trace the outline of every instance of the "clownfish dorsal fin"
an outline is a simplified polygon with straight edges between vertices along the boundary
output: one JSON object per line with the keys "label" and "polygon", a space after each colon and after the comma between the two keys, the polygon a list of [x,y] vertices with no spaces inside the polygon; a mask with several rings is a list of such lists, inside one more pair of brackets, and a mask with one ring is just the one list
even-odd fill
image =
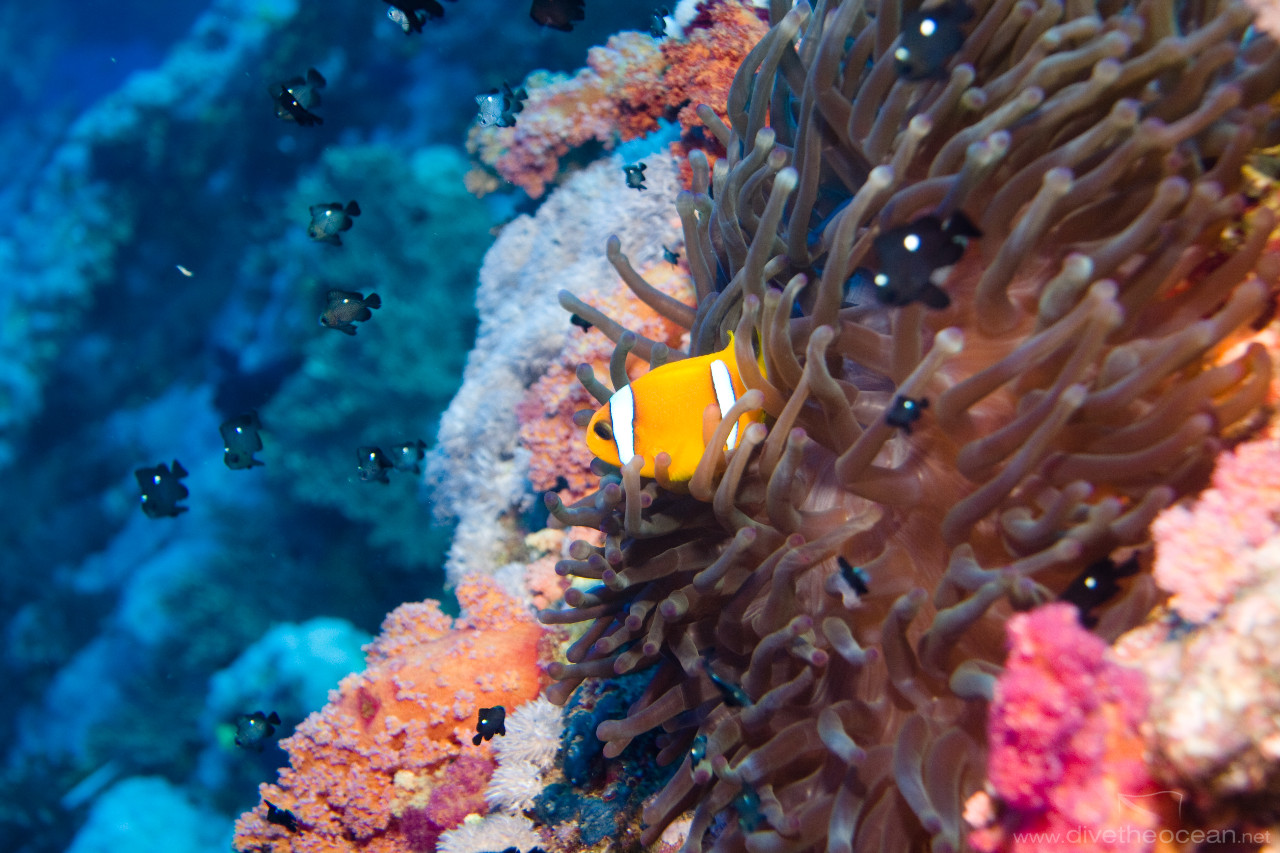
{"label": "clownfish dorsal fin", "polygon": [[[763,350],[763,342],[759,330],[753,330],[751,349],[760,373],[761,377],[768,379]],[[728,345],[721,352],[725,354],[733,354],[735,366],[737,362],[735,346],[735,337],[733,331],[726,332],[729,338]]]}

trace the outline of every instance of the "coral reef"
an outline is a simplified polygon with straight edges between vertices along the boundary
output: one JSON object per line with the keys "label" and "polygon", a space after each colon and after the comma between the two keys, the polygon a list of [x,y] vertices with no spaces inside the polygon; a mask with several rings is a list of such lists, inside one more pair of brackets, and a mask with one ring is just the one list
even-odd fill
{"label": "coral reef", "polygon": [[[535,503],[528,484],[530,453],[521,444],[518,411],[529,390],[571,344],[584,338],[582,330],[572,325],[557,300],[563,287],[589,298],[613,298],[618,278],[603,249],[610,234],[624,234],[623,247],[638,268],[653,269],[662,264],[662,245],[680,248],[680,225],[670,205],[677,194],[677,170],[669,158],[657,156],[647,159],[649,191],[631,192],[623,187],[620,160],[607,158],[574,175],[531,216],[521,216],[504,226],[482,264],[476,302],[481,321],[474,348],[468,358],[463,384],[442,417],[436,445],[428,452],[428,478],[438,514],[457,523],[445,569],[450,583],[471,572],[487,574],[514,560],[523,561],[528,553],[522,519]],[[569,407],[555,403],[557,418]],[[557,453],[574,453],[572,447],[560,446]],[[579,476],[570,468],[565,478]]]}
{"label": "coral reef", "polygon": [[1170,507],[1155,522],[1156,582],[1173,594],[1167,605],[1145,625],[1126,634],[1115,646],[1118,658],[1142,669],[1152,698],[1147,727],[1153,770],[1165,784],[1188,793],[1198,824],[1211,827],[1261,821],[1263,826],[1280,823],[1273,806],[1280,794],[1280,727],[1280,654],[1280,531],[1276,525],[1280,496],[1275,490],[1274,467],[1280,452],[1274,421],[1263,435],[1220,456],[1212,484],[1191,506]]}
{"label": "coral reef", "polygon": [[[427,532],[412,484],[382,488],[358,481],[354,452],[361,445],[384,446],[426,436],[457,387],[475,316],[470,291],[493,223],[483,204],[464,191],[461,180],[466,161],[453,149],[429,145],[407,156],[388,145],[330,148],[290,193],[284,247],[253,254],[244,262],[265,282],[283,278],[292,284],[282,292],[251,293],[230,312],[222,335],[229,349],[241,350],[254,338],[259,304],[285,301],[290,307],[287,335],[296,336],[307,367],[287,379],[261,416],[279,438],[274,461],[265,471],[301,502],[333,507],[345,517],[370,526],[369,543],[390,550],[405,565],[419,569],[439,564],[445,541],[444,531]],[[347,193],[356,186],[364,213],[342,249],[310,245],[304,228],[308,204]],[[356,337],[315,333],[325,291],[334,288],[380,293],[384,306]],[[430,347],[423,351],[423,329],[430,327]],[[393,247],[395,252],[370,251],[370,247]]]}
{"label": "coral reef", "polygon": [[1267,560],[1263,555],[1260,562],[1253,557],[1280,533],[1280,520],[1275,513],[1280,504],[1280,447],[1274,438],[1274,427],[1266,438],[1244,444],[1218,456],[1210,488],[1201,493],[1193,506],[1171,506],[1156,519],[1151,530],[1158,543],[1153,575],[1158,586],[1172,596],[1167,606],[1181,619],[1198,625],[1212,619],[1243,587],[1256,586]]}
{"label": "coral reef", "polygon": [[[729,86],[740,63],[767,29],[753,8],[738,0],[714,0],[704,6],[682,34],[659,41],[644,33],[626,32],[611,37],[605,46],[590,49],[586,67],[573,75],[533,72],[522,83],[529,97],[515,127],[474,127],[468,136],[467,149],[478,162],[508,182],[525,190],[531,198],[541,198],[548,186],[560,180],[570,154],[595,143],[608,152],[620,141],[635,139],[658,129],[660,119],[675,120],[681,128],[681,140],[672,147],[676,157],[696,148],[720,149],[714,138],[694,132],[701,125],[695,111],[699,104],[709,105],[719,116],[724,114]],[[484,192],[496,183],[475,172],[467,178],[473,191]]]}
{"label": "coral reef", "polygon": [[160,777],[135,777],[114,785],[95,801],[87,822],[67,849],[69,853],[118,853],[123,850],[139,853],[197,853],[226,847],[230,841],[230,829],[222,817],[201,808],[172,783]]}
{"label": "coral reef", "polygon": [[[596,328],[571,337],[543,375],[529,389],[515,409],[520,425],[520,445],[530,452],[528,478],[534,490],[543,491],[560,487],[562,500],[571,503],[585,495],[598,479],[590,470],[591,454],[581,440],[581,428],[573,423],[574,412],[594,407],[595,402],[576,376],[580,365],[585,364],[600,375],[607,375],[614,344]],[[598,296],[595,306],[629,329],[677,350],[687,345],[682,328],[659,314],[627,290],[618,289]],[[676,299],[688,299],[693,293],[687,270],[663,260],[637,271],[663,293]],[[631,356],[625,365],[631,379],[644,372],[648,364]]]}
{"label": "coral reef", "polygon": [[[311,715],[281,746],[290,754],[290,767],[281,771],[278,783],[261,785],[262,804],[237,822],[236,844],[239,851],[287,845],[296,850],[401,850],[408,833],[428,851],[440,833],[458,824],[469,812],[468,802],[483,808],[483,792],[493,765],[491,745],[471,745],[478,707],[497,705],[513,708],[536,697],[542,685],[539,648],[544,632],[520,602],[509,597],[492,580],[471,577],[456,588],[463,615],[451,621],[434,601],[403,605],[389,615],[378,638],[367,649],[367,669],[344,679],[324,710]],[[297,834],[267,820],[269,802],[294,814],[303,832]]]}
{"label": "coral reef", "polygon": [[1147,696],[1141,672],[1106,659],[1107,644],[1081,627],[1075,607],[1056,602],[1010,619],[1007,625],[1011,648],[990,707],[988,773],[996,804],[982,802],[989,794],[979,791],[967,810],[984,808],[1000,815],[994,826],[984,826],[970,835],[969,841],[977,850],[1148,850],[1160,811],[1144,804],[1159,790],[1143,762],[1144,742],[1139,730],[1147,710]]}
{"label": "coral reef", "polygon": [[[692,809],[684,850],[957,850],[964,842],[962,807],[983,779],[985,716],[1003,655],[1003,626],[1011,613],[1051,601],[1094,563],[1146,545],[1151,521],[1177,498],[1204,486],[1225,434],[1247,428],[1266,396],[1273,365],[1260,344],[1223,355],[1268,308],[1280,265],[1267,243],[1277,218],[1242,195],[1241,165],[1252,147],[1275,142],[1280,59],[1270,42],[1242,45],[1252,15],[1242,3],[1179,7],[1161,0],[1126,10],[1089,3],[983,1],[940,79],[904,80],[896,72],[894,54],[903,7],[846,2],[770,6],[771,28],[733,82],[727,123],[698,110],[728,155],[715,163],[691,154],[692,190],[677,200],[698,304],[662,312],[691,330],[688,356],[716,352],[733,336],[747,391],[713,431],[686,494],[665,481],[661,456],[655,482],[642,481],[638,456],[575,505],[551,504],[561,524],[597,527],[604,543],[575,542],[560,569],[590,585],[566,592],[567,609],[542,612],[547,624],[584,624],[548,696],[565,703],[584,682],[648,670],[650,685],[624,718],[598,724],[606,758],[658,726],[666,733],[658,763],[680,766],[644,812],[646,844]],[[949,306],[885,306],[853,272],[884,263],[874,237],[929,214],[943,220],[964,211],[981,232],[942,280]],[[1150,574],[1142,571],[1099,608],[1097,634],[1111,639],[1139,622],[1157,598]],[[657,342],[629,335],[582,299],[565,303],[643,359]],[[909,433],[888,417],[899,395],[932,403]],[[744,411],[768,413],[726,453],[727,431]],[[860,568],[866,591],[851,595],[836,558]],[[765,369],[752,369],[757,341]]]}

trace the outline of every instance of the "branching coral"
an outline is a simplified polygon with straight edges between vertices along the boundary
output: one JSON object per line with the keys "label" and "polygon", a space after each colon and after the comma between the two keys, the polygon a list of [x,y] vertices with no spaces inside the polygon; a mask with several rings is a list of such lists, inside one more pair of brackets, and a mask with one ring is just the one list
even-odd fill
{"label": "branching coral", "polygon": [[[1265,100],[1280,82],[1280,54],[1270,42],[1241,43],[1251,15],[1240,3],[1178,5],[1151,0],[1133,10],[1082,0],[981,1],[943,80],[899,80],[893,55],[904,10],[898,3],[823,2],[771,3],[772,29],[745,61],[729,95],[729,122],[698,110],[728,154],[711,169],[693,153],[693,190],[678,198],[698,305],[665,309],[691,330],[690,355],[719,351],[733,330],[747,392],[714,431],[686,496],[666,482],[660,456],[656,482],[641,481],[638,457],[575,506],[552,505],[564,524],[598,526],[604,546],[575,543],[562,569],[599,585],[566,594],[570,609],[543,613],[546,623],[588,623],[553,674],[552,700],[563,702],[582,681],[653,667],[651,685],[626,718],[597,727],[610,757],[658,725],[668,733],[659,762],[684,762],[645,811],[647,842],[692,808],[686,851],[955,850],[962,844],[961,805],[982,780],[985,713],[1002,653],[1002,624],[1011,612],[1054,599],[1085,566],[1145,539],[1156,513],[1206,480],[1223,431],[1246,420],[1264,398],[1272,367],[1260,345],[1218,360],[1240,330],[1262,314],[1280,271],[1280,258],[1264,251],[1276,217],[1240,195],[1240,167],[1250,149],[1277,136],[1277,117]],[[944,219],[963,210],[983,232],[945,279],[949,308],[885,307],[844,290],[856,267],[874,263],[874,236],[929,213]],[[1111,638],[1145,614],[1154,598],[1150,577],[1141,574],[1102,612],[1097,631]],[[885,419],[895,395],[930,399],[931,407],[909,435]],[[629,336],[585,303],[567,304],[644,358],[655,342]],[[770,417],[723,451],[728,431],[740,413],[762,407]],[[862,568],[868,591],[854,595],[835,558]],[[614,258],[626,283],[644,292],[622,257]],[[1236,244],[1219,237],[1227,223],[1242,224]],[[762,348],[765,371],[753,370],[752,341]]]}

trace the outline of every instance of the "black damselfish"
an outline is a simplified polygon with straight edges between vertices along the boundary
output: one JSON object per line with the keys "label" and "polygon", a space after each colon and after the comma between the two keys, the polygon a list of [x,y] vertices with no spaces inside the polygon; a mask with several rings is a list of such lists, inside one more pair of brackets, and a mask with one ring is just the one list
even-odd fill
{"label": "black damselfish", "polygon": [[311,126],[323,124],[323,119],[309,110],[320,104],[321,100],[318,90],[326,85],[326,80],[315,68],[309,68],[305,77],[296,77],[274,84],[269,90],[275,103],[277,116],[283,120],[295,122],[301,126]]}
{"label": "black damselfish", "polygon": [[531,18],[540,25],[566,32],[572,31],[574,22],[583,20],[585,16],[584,6],[586,0],[533,0],[530,11]]}
{"label": "black damselfish", "polygon": [[174,517],[188,511],[188,507],[177,504],[188,496],[190,491],[179,481],[189,475],[182,465],[174,458],[171,469],[163,463],[151,468],[142,468],[135,470],[135,477],[141,489],[141,506],[143,511],[149,518]]}
{"label": "black damselfish", "polygon": [[256,459],[253,454],[264,447],[260,436],[261,424],[255,410],[226,420],[219,427],[224,446],[224,462],[231,470],[241,470],[263,465],[261,461]]}
{"label": "black damselfish", "polygon": [[444,15],[444,7],[436,0],[383,0],[392,8],[388,10],[389,16],[398,23],[406,34],[423,31],[423,25],[426,20],[439,18]]}
{"label": "black damselfish", "polygon": [[389,483],[389,470],[395,467],[380,448],[371,446],[365,446],[357,448],[357,465],[361,482],[372,482]]}
{"label": "black damselfish", "polygon": [[506,736],[505,723],[505,709],[502,705],[486,708],[478,708],[477,733],[473,738],[473,745],[479,745],[482,740],[487,741],[496,735]]}
{"label": "black damselfish", "polygon": [[918,301],[933,309],[944,309],[950,305],[950,297],[934,281],[934,275],[960,261],[970,238],[980,237],[981,233],[962,212],[956,212],[944,220],[932,215],[922,216],[906,224],[887,230],[876,237],[873,244],[879,259],[879,269],[872,275],[873,291],[882,304],[901,307]]}
{"label": "black damselfish", "polygon": [[274,710],[269,715],[259,710],[249,714],[241,714],[236,719],[237,732],[235,739],[236,745],[244,749],[248,749],[258,752],[262,752],[264,743],[275,734],[276,726],[280,724],[280,719]]}
{"label": "black damselfish", "polygon": [[945,66],[963,44],[965,36],[960,26],[974,17],[974,11],[962,0],[947,0],[929,9],[922,9],[907,17],[903,23],[900,42],[894,53],[895,63],[899,76],[906,80],[917,81],[945,76]]}

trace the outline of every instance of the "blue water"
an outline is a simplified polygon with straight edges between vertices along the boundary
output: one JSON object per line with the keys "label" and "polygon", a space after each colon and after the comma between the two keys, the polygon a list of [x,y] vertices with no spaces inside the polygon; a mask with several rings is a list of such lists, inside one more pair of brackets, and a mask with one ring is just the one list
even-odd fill
{"label": "blue water", "polygon": [[[418,37],[402,35],[378,0],[309,4],[282,0],[55,2],[0,9],[6,63],[0,74],[0,141],[6,170],[0,193],[0,458],[6,486],[0,493],[0,680],[0,851],[227,850],[232,820],[285,758],[274,745],[257,754],[230,744],[235,715],[263,709],[282,715],[281,737],[319,704],[391,608],[403,601],[446,596],[440,566],[449,531],[435,526],[417,476],[395,471],[388,484],[359,482],[355,448],[432,438],[436,420],[457,386],[476,322],[471,289],[498,217],[531,204],[514,190],[476,201],[460,185],[468,165],[462,145],[478,93],[537,68],[572,70],[613,31],[645,26],[652,3],[589,4],[587,21],[571,34],[543,30],[528,20],[526,3],[462,0]],[[310,68],[326,75],[320,127],[304,128],[277,119],[267,86]],[[143,516],[134,470],[176,460],[188,470],[186,512],[172,519]],[[251,409],[263,419],[262,467],[233,471],[223,464],[219,423]],[[384,306],[350,338],[317,324],[329,288],[380,293]],[[338,248],[309,240],[307,206],[356,198],[364,210]]]}

